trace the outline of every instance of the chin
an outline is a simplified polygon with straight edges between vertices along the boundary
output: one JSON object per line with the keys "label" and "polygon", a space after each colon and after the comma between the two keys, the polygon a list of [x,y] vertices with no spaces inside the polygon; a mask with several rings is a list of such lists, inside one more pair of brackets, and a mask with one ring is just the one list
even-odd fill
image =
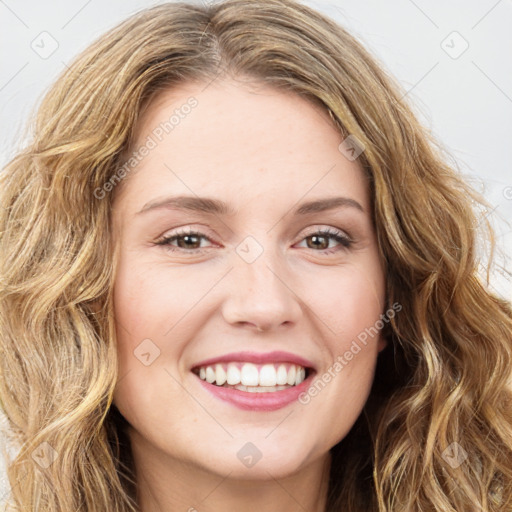
{"label": "chin", "polygon": [[298,472],[308,462],[308,453],[302,453],[297,450],[297,446],[290,446],[280,443],[273,443],[268,440],[264,443],[252,443],[248,441],[236,441],[232,440],[233,448],[221,447],[218,452],[210,453],[207,460],[200,460],[200,464],[208,470],[225,476],[229,474],[231,478],[243,480],[267,480],[271,478],[284,478]]}

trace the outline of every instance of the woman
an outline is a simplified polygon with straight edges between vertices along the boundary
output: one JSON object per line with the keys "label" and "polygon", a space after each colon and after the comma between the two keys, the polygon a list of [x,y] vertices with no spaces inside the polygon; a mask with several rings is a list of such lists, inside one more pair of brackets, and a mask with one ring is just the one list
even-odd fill
{"label": "woman", "polygon": [[1,184],[2,342],[0,398],[20,452],[8,468],[15,510],[151,511],[281,510],[406,512],[463,510],[506,511],[512,507],[512,415],[510,407],[511,307],[477,279],[477,228],[481,222],[472,207],[484,201],[444,162],[435,140],[419,124],[397,85],[351,35],[324,16],[292,0],[231,0],[207,7],[179,3],[162,5],[138,13],[90,46],[59,79],[40,106],[32,143],[5,168]]}

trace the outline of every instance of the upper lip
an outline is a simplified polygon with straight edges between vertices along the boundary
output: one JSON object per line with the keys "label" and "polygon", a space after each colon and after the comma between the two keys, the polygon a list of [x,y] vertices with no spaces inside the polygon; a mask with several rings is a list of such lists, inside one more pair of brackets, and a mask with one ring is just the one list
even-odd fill
{"label": "upper lip", "polygon": [[261,353],[246,351],[241,351],[239,352],[234,352],[201,361],[197,363],[193,366],[193,369],[206,366],[210,366],[216,363],[227,362],[248,362],[257,364],[290,362],[304,367],[314,369],[313,363],[310,361],[302,357],[292,353],[284,351],[277,351]]}

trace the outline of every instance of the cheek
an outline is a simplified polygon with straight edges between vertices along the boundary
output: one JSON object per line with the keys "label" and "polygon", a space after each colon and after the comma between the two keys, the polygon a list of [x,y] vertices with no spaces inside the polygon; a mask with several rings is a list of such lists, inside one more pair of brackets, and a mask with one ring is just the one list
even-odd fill
{"label": "cheek", "polygon": [[179,291],[188,289],[185,282],[179,276],[184,274],[175,269],[170,271],[161,267],[158,263],[154,263],[129,252],[121,257],[115,281],[113,296],[114,308],[118,337],[120,341],[119,349],[124,350],[128,339],[133,343],[139,343],[146,338],[154,338],[163,342],[167,334],[179,320],[181,311],[185,309],[186,305],[185,294]]}
{"label": "cheek", "polygon": [[[354,422],[365,401],[371,387],[378,351],[381,343],[380,330],[380,322],[385,303],[385,283],[381,272],[372,270],[379,267],[367,265],[351,265],[339,269],[335,278],[325,279],[317,275],[315,293],[310,293],[311,305],[316,315],[321,319],[325,335],[322,348],[326,351],[326,364],[316,377],[317,384],[313,386],[304,398],[304,403],[314,399],[317,407],[322,410],[329,422],[341,422],[340,428],[349,425],[348,416],[353,415]],[[344,419],[337,414],[341,408],[345,413]],[[317,395],[322,398],[316,399]]]}
{"label": "cheek", "polygon": [[169,337],[171,329],[175,332],[175,327],[181,330],[188,320],[187,314],[192,311],[196,311],[201,300],[218,279],[207,266],[200,267],[184,264],[174,264],[164,258],[131,251],[123,254],[120,259],[114,287],[114,306],[116,319],[121,328],[138,337],[148,337],[152,335],[166,341]]}
{"label": "cheek", "polygon": [[309,286],[303,294],[314,313],[325,325],[333,344],[339,346],[339,350],[366,329],[374,325],[384,311],[385,301],[385,284],[382,272],[378,266],[363,261],[359,264],[347,265],[329,273],[317,273],[311,281],[315,286]]}
{"label": "cheek", "polygon": [[[311,386],[299,400],[305,411],[314,411],[314,416],[318,424],[316,436],[329,446],[334,445],[347,435],[360,414],[371,390],[380,340],[380,331],[376,326],[384,309],[384,284],[379,274],[370,275],[365,268],[348,267],[338,274],[335,285],[317,287],[316,308],[325,328],[324,349],[326,353],[326,364],[319,372]],[[330,425],[328,431],[324,431],[326,425]],[[320,294],[321,289],[329,291]]]}
{"label": "cheek", "polygon": [[[171,283],[165,283],[165,273],[154,264],[141,264],[142,259],[125,257],[120,260],[116,277],[113,294],[114,311],[117,343],[118,365],[119,378],[114,394],[114,403],[124,417],[141,432],[149,437],[151,425],[162,424],[161,409],[154,406],[164,401],[180,404],[182,392],[172,377],[178,375],[174,362],[179,360],[183,347],[179,342],[179,336],[175,336],[175,343],[168,342],[175,333],[173,327],[184,314],[180,297],[173,290],[176,284],[175,280]],[[180,289],[180,283],[175,288]]]}
{"label": "cheek", "polygon": [[[151,265],[142,264],[137,252],[126,252],[121,255],[118,266],[114,287],[114,305],[116,318],[123,322],[130,323],[134,326],[137,326],[137,320],[149,313],[158,309],[154,307],[158,304],[159,297],[157,296],[158,290],[157,284],[155,279],[156,275]],[[140,314],[136,315],[132,313],[140,311]]]}
{"label": "cheek", "polygon": [[157,281],[157,272],[150,266],[142,266],[138,260],[124,256],[120,259],[113,292],[113,299],[119,370],[119,376],[121,384],[118,388],[118,396],[121,389],[126,397],[141,395],[133,388],[129,393],[125,393],[126,387],[134,386],[138,383],[146,382],[148,378],[154,379],[164,358],[164,346],[166,355],[169,349],[179,351],[179,347],[170,347],[165,342],[166,338],[165,334],[170,330],[174,322],[170,300],[171,294],[167,291],[165,298],[163,291],[166,287]]}

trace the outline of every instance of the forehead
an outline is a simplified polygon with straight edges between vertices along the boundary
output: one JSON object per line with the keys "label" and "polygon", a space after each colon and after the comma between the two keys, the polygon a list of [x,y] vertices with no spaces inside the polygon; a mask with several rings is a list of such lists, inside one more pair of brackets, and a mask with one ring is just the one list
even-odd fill
{"label": "forehead", "polygon": [[369,202],[368,189],[364,174],[358,162],[348,160],[338,148],[343,139],[327,111],[294,93],[270,87],[266,84],[229,80],[219,80],[209,84],[188,82],[161,92],[149,103],[139,119],[135,132],[133,150],[138,151],[144,146],[151,146],[124,184],[129,195],[137,194],[141,201],[152,199],[156,193],[194,194],[221,197],[230,202],[237,197],[271,197],[278,201],[296,201],[309,192],[313,196],[348,192],[363,204]]}

